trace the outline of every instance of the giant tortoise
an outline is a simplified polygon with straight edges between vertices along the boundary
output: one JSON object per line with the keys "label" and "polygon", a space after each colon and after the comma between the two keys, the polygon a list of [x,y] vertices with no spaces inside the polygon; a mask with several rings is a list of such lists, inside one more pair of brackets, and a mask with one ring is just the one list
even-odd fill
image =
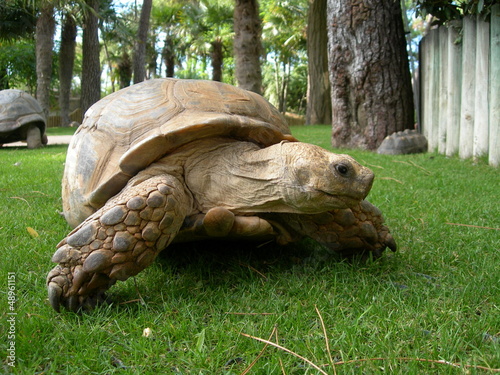
{"label": "giant tortoise", "polygon": [[45,134],[46,120],[43,110],[37,100],[27,93],[21,90],[14,89],[0,90],[0,145],[20,141],[26,141],[28,149],[38,148],[47,143],[48,140]]}
{"label": "giant tortoise", "polygon": [[395,250],[396,245],[377,208],[363,200],[371,189],[374,174],[349,156],[334,154],[314,145],[299,142],[292,136],[284,119],[277,110],[259,95],[218,82],[194,80],[158,79],[143,82],[107,96],[90,108],[69,146],[63,180],[63,208],[66,219],[75,228],[59,245],[51,261],[59,264],[48,274],[47,283],[50,303],[58,311],[61,305],[71,310],[93,306],[116,280],[125,280],[149,266],[158,254],[172,242],[220,238],[244,241],[273,239],[282,244],[308,236],[324,244],[333,251],[348,253],[370,251],[379,254],[387,247]]}

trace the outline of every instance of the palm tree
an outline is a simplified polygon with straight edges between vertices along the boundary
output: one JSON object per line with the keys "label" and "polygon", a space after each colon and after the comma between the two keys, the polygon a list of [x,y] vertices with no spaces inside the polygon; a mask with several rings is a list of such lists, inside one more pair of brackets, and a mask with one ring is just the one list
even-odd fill
{"label": "palm tree", "polygon": [[50,86],[52,71],[52,62],[55,26],[54,9],[54,3],[49,0],[44,0],[40,2],[40,10],[36,25],[36,33],[35,37],[36,43],[36,60],[37,84],[36,97],[48,118],[50,109]]}
{"label": "palm tree", "polygon": [[332,114],[330,84],[328,72],[328,37],[326,21],[327,0],[309,0],[307,32],[308,79],[307,96],[306,124],[331,124],[331,120]]}
{"label": "palm tree", "polygon": [[71,121],[69,116],[70,108],[71,85],[72,83],[77,31],[77,26],[76,19],[72,9],[64,9],[64,18],[61,33],[61,43],[59,53],[59,102],[61,122],[61,126],[69,126]]}
{"label": "palm tree", "polygon": [[147,39],[149,27],[152,4],[152,0],[144,0],[142,7],[137,35],[134,52],[134,83],[140,82],[144,80],[146,75],[145,61],[146,59],[146,49]]}
{"label": "palm tree", "polygon": [[261,39],[261,20],[259,14],[259,5],[257,0],[235,0],[234,17],[234,30],[235,34],[234,41],[234,51],[236,68],[235,73],[238,85],[243,88],[260,94],[262,91],[262,79],[261,64],[260,60],[263,49]]}
{"label": "palm tree", "polygon": [[83,15],[83,21],[84,25],[82,39],[82,66],[81,89],[81,101],[82,113],[85,113],[89,107],[100,99],[101,89],[100,72],[101,74],[100,65],[99,52],[100,50],[98,34],[98,20],[99,0],[86,0]]}

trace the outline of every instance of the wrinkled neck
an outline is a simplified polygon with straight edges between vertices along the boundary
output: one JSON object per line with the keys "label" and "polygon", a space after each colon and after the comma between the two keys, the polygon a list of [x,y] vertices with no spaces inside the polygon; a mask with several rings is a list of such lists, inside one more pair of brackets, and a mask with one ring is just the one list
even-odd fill
{"label": "wrinkled neck", "polygon": [[289,212],[290,208],[284,203],[283,168],[278,144],[263,149],[252,143],[244,142],[212,139],[200,142],[196,147],[201,152],[193,152],[186,160],[185,167],[185,177],[186,185],[193,195],[199,207],[200,211],[204,212],[212,207],[223,207],[237,213],[253,212]]}

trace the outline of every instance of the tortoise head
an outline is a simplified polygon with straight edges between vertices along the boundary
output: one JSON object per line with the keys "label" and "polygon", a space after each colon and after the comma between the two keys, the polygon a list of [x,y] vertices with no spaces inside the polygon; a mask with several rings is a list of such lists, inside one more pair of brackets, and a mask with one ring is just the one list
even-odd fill
{"label": "tortoise head", "polygon": [[367,196],[373,184],[374,175],[371,170],[361,165],[348,155],[331,153],[317,146],[300,142],[285,142],[271,147],[280,147],[283,177],[282,179],[285,190],[284,197],[287,205],[303,213],[313,213],[322,212],[332,209],[353,207]]}

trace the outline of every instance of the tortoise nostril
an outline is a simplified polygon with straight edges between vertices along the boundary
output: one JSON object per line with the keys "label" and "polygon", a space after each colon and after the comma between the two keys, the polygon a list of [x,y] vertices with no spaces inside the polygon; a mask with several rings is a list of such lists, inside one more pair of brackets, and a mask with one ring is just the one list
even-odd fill
{"label": "tortoise nostril", "polygon": [[340,175],[345,176],[349,173],[349,167],[345,164],[342,163],[335,165],[335,168]]}

